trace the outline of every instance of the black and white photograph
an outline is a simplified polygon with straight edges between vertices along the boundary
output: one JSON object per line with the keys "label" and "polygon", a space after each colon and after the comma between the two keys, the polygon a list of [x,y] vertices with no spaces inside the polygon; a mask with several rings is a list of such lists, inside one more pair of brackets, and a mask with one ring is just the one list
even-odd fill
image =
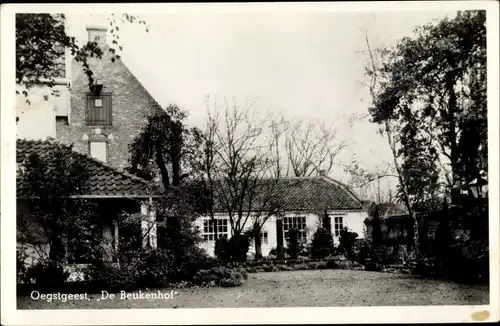
{"label": "black and white photograph", "polygon": [[154,322],[188,324],[305,322],[309,323],[447,321],[470,322],[499,320],[498,121],[498,3],[491,1],[412,2],[156,4],[2,5],[2,220],[2,304],[2,325],[134,323]]}

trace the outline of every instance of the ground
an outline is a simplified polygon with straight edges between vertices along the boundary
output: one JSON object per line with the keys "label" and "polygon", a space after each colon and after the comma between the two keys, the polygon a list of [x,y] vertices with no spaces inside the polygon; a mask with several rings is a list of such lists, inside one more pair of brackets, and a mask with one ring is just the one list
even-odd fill
{"label": "ground", "polygon": [[[178,289],[173,299],[139,300],[121,300],[119,293],[114,300],[98,300],[101,295],[89,295],[89,300],[82,300],[67,302],[34,300],[29,297],[21,297],[17,299],[18,309],[52,309],[65,308],[69,309],[116,308],[189,308],[240,307],[289,307],[293,306],[320,307],[408,305],[474,305],[489,304],[489,287],[478,285],[464,285],[448,282],[418,278],[414,276],[375,272],[344,270],[310,270],[306,271],[276,272],[251,274],[243,286],[234,288],[214,288]],[[171,289],[162,289],[162,293],[170,293]]]}

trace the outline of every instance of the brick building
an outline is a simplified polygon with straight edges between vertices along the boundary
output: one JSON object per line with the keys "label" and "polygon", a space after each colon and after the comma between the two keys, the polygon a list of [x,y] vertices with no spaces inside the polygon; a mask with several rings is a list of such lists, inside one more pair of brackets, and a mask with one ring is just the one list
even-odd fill
{"label": "brick building", "polygon": [[104,53],[102,59],[90,58],[88,63],[94,74],[93,78],[98,86],[92,92],[89,88],[88,77],[84,72],[80,63],[72,59],[71,66],[71,82],[69,111],[61,113],[56,113],[56,137],[59,141],[69,144],[73,143],[75,150],[88,154],[117,168],[123,169],[127,164],[129,156],[128,146],[145,125],[147,116],[161,107],[129,70],[121,60],[111,61],[112,53],[109,51],[110,47],[106,43],[107,28],[99,27],[87,27],[89,41],[96,41],[101,47]]}

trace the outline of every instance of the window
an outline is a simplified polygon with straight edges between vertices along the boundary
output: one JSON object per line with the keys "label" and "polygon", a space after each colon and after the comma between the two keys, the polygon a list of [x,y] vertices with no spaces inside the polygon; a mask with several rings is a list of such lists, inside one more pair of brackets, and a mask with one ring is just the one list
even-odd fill
{"label": "window", "polygon": [[[203,220],[203,230],[202,234],[205,241],[214,241],[215,239],[215,230],[213,221],[208,218]],[[216,222],[218,238],[228,238],[228,219],[216,219]]]}
{"label": "window", "polygon": [[101,94],[98,96],[94,94],[87,94],[86,115],[86,124],[89,126],[112,126],[112,107],[111,94]]}
{"label": "window", "polygon": [[295,216],[293,217],[284,217],[283,222],[283,231],[285,239],[286,240],[288,240],[288,231],[293,228],[297,228],[299,236],[299,241],[305,241],[307,240],[307,236],[306,217],[304,216]]}
{"label": "window", "polygon": [[334,218],[334,226],[335,236],[338,237],[340,236],[340,232],[343,228],[343,217],[340,216],[339,218],[338,216]]}
{"label": "window", "polygon": [[[260,234],[261,240],[261,244],[263,245],[267,245],[268,243],[268,232],[266,231],[261,231]],[[251,241],[252,242],[252,246],[255,246],[255,240],[253,237]]]}
{"label": "window", "polygon": [[107,162],[107,142],[103,141],[93,141],[89,143],[90,151],[90,155],[95,158],[105,163]]}
{"label": "window", "polygon": [[94,98],[94,107],[97,108],[102,108],[103,105],[102,98]]}

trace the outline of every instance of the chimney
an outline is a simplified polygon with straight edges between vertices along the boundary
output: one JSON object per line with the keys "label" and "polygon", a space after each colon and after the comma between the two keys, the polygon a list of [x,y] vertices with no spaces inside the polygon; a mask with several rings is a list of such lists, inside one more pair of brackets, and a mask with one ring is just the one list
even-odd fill
{"label": "chimney", "polygon": [[91,42],[95,42],[99,44],[97,45],[102,45],[106,44],[106,41],[107,27],[93,26],[87,26],[86,31],[87,29],[88,35],[88,41]]}
{"label": "chimney", "polygon": [[323,169],[322,169],[318,171],[319,176],[327,177],[327,171]]}

